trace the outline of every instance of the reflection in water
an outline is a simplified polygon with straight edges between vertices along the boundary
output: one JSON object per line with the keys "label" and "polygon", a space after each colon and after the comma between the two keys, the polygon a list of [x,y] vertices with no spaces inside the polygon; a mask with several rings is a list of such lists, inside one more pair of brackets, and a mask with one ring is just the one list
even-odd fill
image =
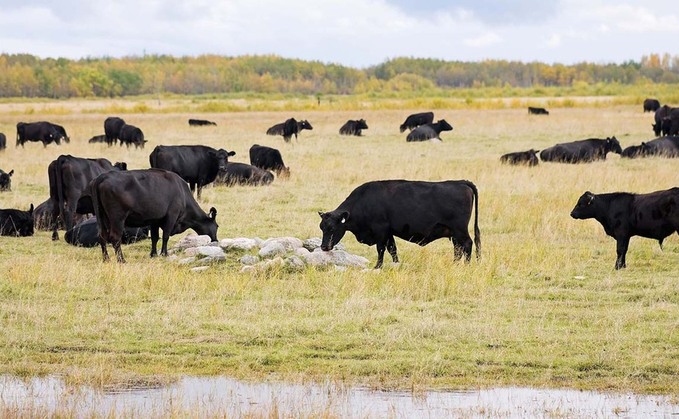
{"label": "reflection in water", "polygon": [[418,393],[387,391],[375,391],[362,388],[348,388],[334,383],[301,385],[280,383],[247,383],[223,377],[185,377],[173,384],[159,388],[134,389],[110,392],[94,390],[88,387],[68,387],[58,377],[34,378],[26,381],[9,376],[0,376],[0,416],[126,416],[163,417],[175,415],[188,416],[223,416],[230,417],[253,416],[303,417],[314,416],[365,417],[476,417],[480,416],[507,417],[561,416],[570,417],[663,417],[679,414],[679,405],[673,403],[668,397],[567,390],[552,390],[521,388],[501,388],[473,391],[448,392],[430,391]]}

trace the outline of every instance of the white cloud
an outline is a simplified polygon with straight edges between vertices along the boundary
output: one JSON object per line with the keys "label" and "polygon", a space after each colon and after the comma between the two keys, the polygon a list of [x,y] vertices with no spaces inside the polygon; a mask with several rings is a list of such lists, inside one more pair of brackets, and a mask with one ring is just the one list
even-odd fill
{"label": "white cloud", "polygon": [[486,47],[492,45],[497,44],[502,42],[502,38],[496,34],[491,32],[491,33],[484,34],[478,37],[474,38],[468,38],[463,41],[465,45],[472,47]]}

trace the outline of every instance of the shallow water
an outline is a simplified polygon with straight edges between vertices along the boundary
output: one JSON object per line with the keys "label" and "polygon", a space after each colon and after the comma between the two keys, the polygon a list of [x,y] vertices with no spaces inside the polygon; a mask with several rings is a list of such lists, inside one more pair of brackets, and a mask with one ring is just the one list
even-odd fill
{"label": "shallow water", "polygon": [[91,388],[66,386],[60,378],[54,376],[24,380],[9,376],[0,376],[0,415],[51,416],[56,414],[76,417],[95,416],[126,416],[163,417],[173,415],[204,417],[217,415],[230,417],[251,416],[298,417],[317,416],[362,417],[572,417],[663,417],[679,415],[679,405],[672,402],[669,397],[568,390],[552,390],[510,387],[471,391],[429,391],[416,393],[395,391],[375,391],[363,388],[349,388],[333,383],[304,385],[280,383],[248,383],[224,377],[184,377],[170,385],[157,388],[142,388],[112,391],[95,390]]}

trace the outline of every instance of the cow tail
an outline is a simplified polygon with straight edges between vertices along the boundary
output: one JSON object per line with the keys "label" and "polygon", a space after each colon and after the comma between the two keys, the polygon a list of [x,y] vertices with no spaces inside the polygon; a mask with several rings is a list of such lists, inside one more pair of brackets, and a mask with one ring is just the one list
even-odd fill
{"label": "cow tail", "polygon": [[477,259],[480,258],[481,244],[481,240],[480,231],[478,225],[478,201],[479,199],[478,195],[478,191],[476,187],[472,182],[468,182],[468,185],[472,190],[474,194],[475,213],[474,226],[474,242],[476,249]]}
{"label": "cow tail", "polygon": [[[58,213],[61,217],[67,231],[72,225],[65,218],[64,210],[65,202],[63,189],[63,184],[62,163],[64,159],[60,155],[57,159],[56,168],[56,182],[58,201]],[[53,232],[56,233],[58,228],[58,222],[54,222]]]}

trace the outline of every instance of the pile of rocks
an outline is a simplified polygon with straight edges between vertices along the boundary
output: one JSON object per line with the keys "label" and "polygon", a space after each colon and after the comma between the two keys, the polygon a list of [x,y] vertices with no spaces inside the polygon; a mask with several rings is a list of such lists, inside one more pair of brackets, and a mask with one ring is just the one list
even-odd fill
{"label": "pile of rocks", "polygon": [[348,253],[340,243],[331,251],[325,252],[320,249],[321,238],[312,238],[305,240],[293,237],[270,238],[265,240],[258,238],[243,238],[223,239],[218,242],[211,242],[210,236],[191,233],[182,239],[169,251],[170,255],[169,259],[181,264],[193,266],[191,270],[197,272],[207,270],[211,264],[225,261],[229,253],[233,253],[242,266],[241,272],[257,271],[274,267],[279,267],[290,270],[303,270],[307,265],[319,267],[333,267],[338,270],[353,267],[365,269],[369,262],[366,258]]}

